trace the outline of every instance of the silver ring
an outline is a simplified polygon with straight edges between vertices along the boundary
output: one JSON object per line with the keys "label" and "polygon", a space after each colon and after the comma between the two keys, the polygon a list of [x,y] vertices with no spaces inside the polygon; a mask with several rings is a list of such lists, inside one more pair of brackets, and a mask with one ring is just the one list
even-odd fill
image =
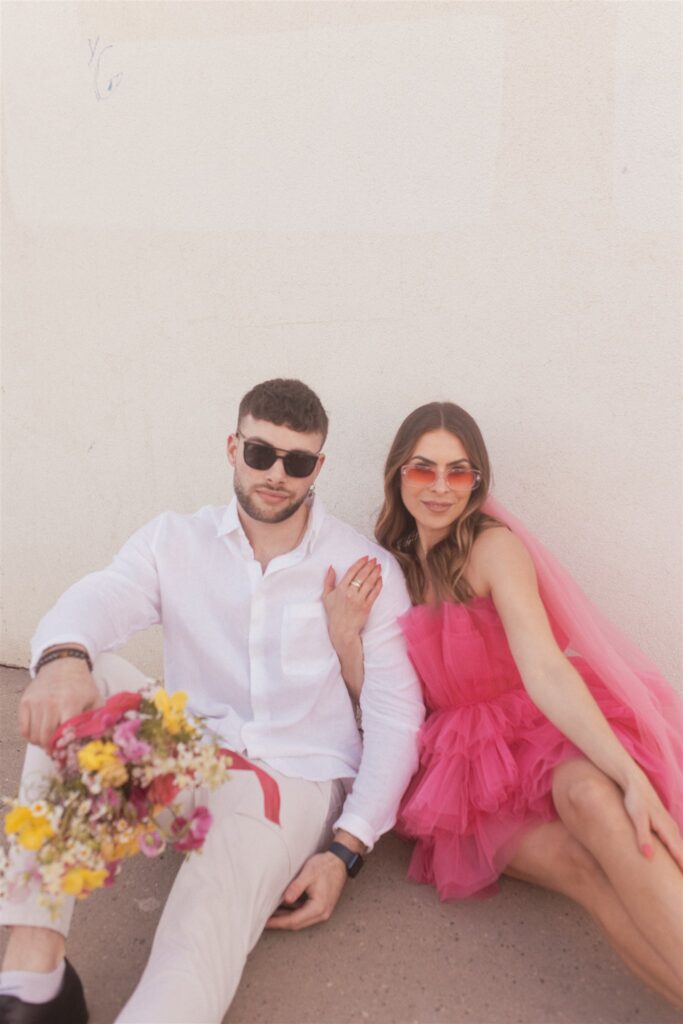
{"label": "silver ring", "polygon": [[362,583],[359,579],[355,578],[350,582],[350,586],[352,586],[359,589],[362,587]]}

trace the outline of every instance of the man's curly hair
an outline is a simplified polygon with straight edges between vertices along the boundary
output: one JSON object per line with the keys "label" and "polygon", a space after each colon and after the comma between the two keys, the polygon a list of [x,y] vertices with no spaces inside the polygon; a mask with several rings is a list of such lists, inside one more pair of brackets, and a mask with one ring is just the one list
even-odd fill
{"label": "man's curly hair", "polygon": [[324,442],[328,429],[328,417],[319,398],[309,387],[299,380],[278,378],[263,382],[253,387],[241,400],[238,413],[238,430],[243,418],[247,415],[303,433],[320,433]]}

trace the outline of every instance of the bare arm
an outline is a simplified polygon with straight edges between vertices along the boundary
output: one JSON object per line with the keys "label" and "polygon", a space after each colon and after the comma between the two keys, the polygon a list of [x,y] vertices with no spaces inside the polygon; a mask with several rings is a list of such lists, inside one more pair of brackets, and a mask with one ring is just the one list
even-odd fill
{"label": "bare arm", "polygon": [[338,584],[333,567],[329,568],[324,582],[323,601],[328,618],[328,629],[332,643],[338,656],[343,677],[352,700],[359,703],[364,677],[364,664],[361,632],[365,625],[372,607],[382,588],[381,565],[373,558],[363,557],[351,565]]}
{"label": "bare arm", "polygon": [[472,559],[472,573],[479,589],[488,589],[503,623],[512,653],[529,695],[539,708],[596,766],[617,783],[624,792],[626,809],[633,822],[640,848],[645,851],[651,841],[651,830],[657,833],[679,863],[683,864],[683,846],[678,829],[643,772],[620,743],[581,677],[558,647],[551,630],[538,590],[533,562],[521,541],[508,531],[500,529],[486,532],[476,541]]}

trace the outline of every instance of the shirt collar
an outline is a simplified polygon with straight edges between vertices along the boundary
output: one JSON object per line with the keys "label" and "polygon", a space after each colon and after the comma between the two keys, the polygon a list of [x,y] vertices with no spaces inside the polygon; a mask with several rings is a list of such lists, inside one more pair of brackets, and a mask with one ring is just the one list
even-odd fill
{"label": "shirt collar", "polygon": [[307,552],[312,550],[319,534],[323,523],[326,517],[326,510],[319,496],[313,494],[308,500],[309,514],[306,529],[301,544]]}
{"label": "shirt collar", "polygon": [[237,501],[234,496],[229,504],[224,508],[223,512],[218,521],[216,533],[218,537],[227,535],[242,529],[237,510]]}
{"label": "shirt collar", "polygon": [[[314,494],[308,499],[309,507],[309,514],[305,532],[298,547],[302,547],[306,552],[311,551],[327,514],[320,497]],[[238,532],[244,533],[238,513],[238,506],[237,499],[233,497],[229,505],[225,507],[217,526],[217,536],[226,536]]]}

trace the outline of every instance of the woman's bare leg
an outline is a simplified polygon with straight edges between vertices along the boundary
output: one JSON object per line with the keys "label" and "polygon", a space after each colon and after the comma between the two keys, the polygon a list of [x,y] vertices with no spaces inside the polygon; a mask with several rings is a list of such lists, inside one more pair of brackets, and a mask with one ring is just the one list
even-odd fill
{"label": "woman's bare leg", "polygon": [[553,797],[561,821],[533,828],[521,841],[506,873],[563,893],[578,902],[591,913],[622,957],[636,974],[671,1001],[683,1006],[683,874],[661,843],[654,839],[655,854],[652,859],[645,858],[638,847],[633,826],[625,810],[621,792],[615,784],[586,759],[578,758],[558,766],[554,776]]}
{"label": "woman's bare leg", "polygon": [[600,866],[639,933],[668,965],[676,981],[679,1001],[683,1002],[683,873],[658,838],[653,838],[654,857],[647,859],[638,848],[634,827],[625,809],[621,790],[587,759],[576,759],[560,765],[554,774],[553,797],[560,818],[574,838],[591,853]]}
{"label": "woman's bare leg", "polygon": [[575,839],[561,821],[536,826],[524,835],[505,873],[511,876],[563,894],[576,901],[589,912],[629,968],[646,984],[672,1003],[682,1006],[683,998],[680,984],[668,965],[642,936],[632,921],[600,866],[591,853]]}

